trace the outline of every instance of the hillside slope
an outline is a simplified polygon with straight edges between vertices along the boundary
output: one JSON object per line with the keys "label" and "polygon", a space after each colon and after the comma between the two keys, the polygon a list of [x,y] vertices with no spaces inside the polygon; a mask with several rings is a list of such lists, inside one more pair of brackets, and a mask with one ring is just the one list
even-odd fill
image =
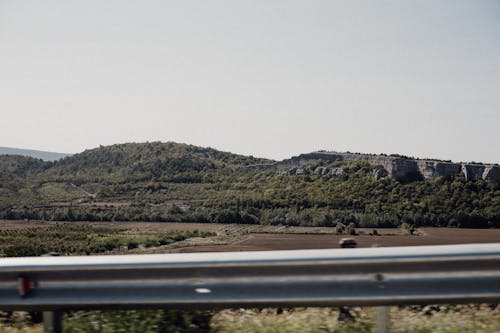
{"label": "hillside slope", "polygon": [[233,154],[212,149],[170,142],[164,142],[122,144],[97,148],[53,162],[49,162],[9,156],[0,156],[0,218],[9,219],[88,220],[184,221],[222,223],[246,223],[337,226],[343,228],[350,224],[361,227],[394,227],[404,222],[411,225],[422,226],[500,227],[500,186],[479,178],[467,179],[461,173],[448,177],[436,177],[432,180],[401,183],[380,172],[380,167],[363,161],[335,161],[315,160],[304,163],[298,168],[291,166],[278,168],[251,168],[254,164],[273,165],[275,161]]}

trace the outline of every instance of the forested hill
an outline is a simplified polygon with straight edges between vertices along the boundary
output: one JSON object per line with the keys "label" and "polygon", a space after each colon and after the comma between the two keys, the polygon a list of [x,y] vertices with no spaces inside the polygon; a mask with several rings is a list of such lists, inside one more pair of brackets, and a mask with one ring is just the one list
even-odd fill
{"label": "forested hill", "polygon": [[0,218],[7,219],[175,221],[225,223],[247,223],[332,226],[385,227],[398,226],[402,223],[418,226],[500,227],[500,186],[477,179],[466,180],[462,174],[446,178],[440,177],[427,181],[401,183],[379,172],[381,167],[358,161],[310,161],[299,169],[247,168],[251,165],[275,163],[274,161],[229,153],[185,144],[152,142],[123,144],[97,148],[53,162],[46,162],[33,158],[17,156],[0,156]]}
{"label": "forested hill", "polygon": [[48,180],[66,180],[80,183],[104,181],[109,182],[119,182],[123,183],[141,181],[169,181],[196,182],[209,170],[219,170],[241,168],[250,164],[270,162],[268,160],[254,158],[191,145],[170,142],[164,143],[154,142],[152,143],[136,143],[122,144],[97,148],[60,160],[44,173],[43,177]]}

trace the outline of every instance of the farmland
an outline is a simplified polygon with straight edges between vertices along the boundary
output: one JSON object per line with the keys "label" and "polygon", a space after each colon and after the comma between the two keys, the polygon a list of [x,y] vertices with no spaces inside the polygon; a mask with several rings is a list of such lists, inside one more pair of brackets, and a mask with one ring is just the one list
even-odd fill
{"label": "farmland", "polygon": [[[2,241],[0,248],[7,255],[14,252],[9,250],[13,245],[24,255],[40,254],[32,251],[34,245],[38,245],[37,251],[60,252],[65,255],[100,254],[125,254],[148,253],[241,251],[280,250],[337,248],[340,240],[346,237],[355,238],[359,247],[384,246],[407,246],[497,242],[500,238],[500,229],[421,228],[412,233],[401,228],[355,229],[356,235],[339,234],[335,228],[317,227],[242,225],[234,224],[134,222],[64,222],[42,221],[0,221],[0,237]],[[24,243],[28,251],[21,250]]]}

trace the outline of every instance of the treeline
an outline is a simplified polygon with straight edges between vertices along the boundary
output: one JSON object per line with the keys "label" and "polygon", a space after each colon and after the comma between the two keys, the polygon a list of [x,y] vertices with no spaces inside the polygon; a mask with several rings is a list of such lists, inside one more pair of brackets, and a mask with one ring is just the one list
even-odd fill
{"label": "treeline", "polygon": [[400,214],[384,212],[378,213],[354,212],[347,210],[337,210],[313,208],[306,208],[298,210],[294,208],[247,208],[240,211],[214,208],[188,212],[171,212],[171,210],[164,210],[132,208],[122,208],[111,208],[113,209],[63,208],[48,209],[38,208],[7,209],[0,212],[0,219],[13,220],[27,219],[32,220],[61,221],[88,221],[92,222],[107,221],[135,221],[158,222],[191,222],[196,223],[251,224],[328,227],[345,226],[352,224],[357,228],[394,228],[399,227],[404,223],[417,227],[431,226],[436,227],[488,228],[500,228],[500,218],[498,214],[493,215],[467,214],[460,211],[448,214],[418,213],[404,213]]}

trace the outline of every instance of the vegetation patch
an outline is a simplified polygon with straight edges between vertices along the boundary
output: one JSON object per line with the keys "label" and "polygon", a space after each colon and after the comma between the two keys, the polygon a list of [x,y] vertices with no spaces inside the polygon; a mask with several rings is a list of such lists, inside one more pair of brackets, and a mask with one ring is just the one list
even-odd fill
{"label": "vegetation patch", "polygon": [[4,257],[38,256],[48,253],[55,252],[61,255],[86,255],[104,253],[120,253],[141,247],[153,247],[171,244],[195,237],[209,237],[214,236],[215,232],[203,231],[175,231],[160,233],[131,234],[124,228],[98,227],[84,224],[74,225],[70,223],[59,223],[44,227],[0,230],[0,255]]}

